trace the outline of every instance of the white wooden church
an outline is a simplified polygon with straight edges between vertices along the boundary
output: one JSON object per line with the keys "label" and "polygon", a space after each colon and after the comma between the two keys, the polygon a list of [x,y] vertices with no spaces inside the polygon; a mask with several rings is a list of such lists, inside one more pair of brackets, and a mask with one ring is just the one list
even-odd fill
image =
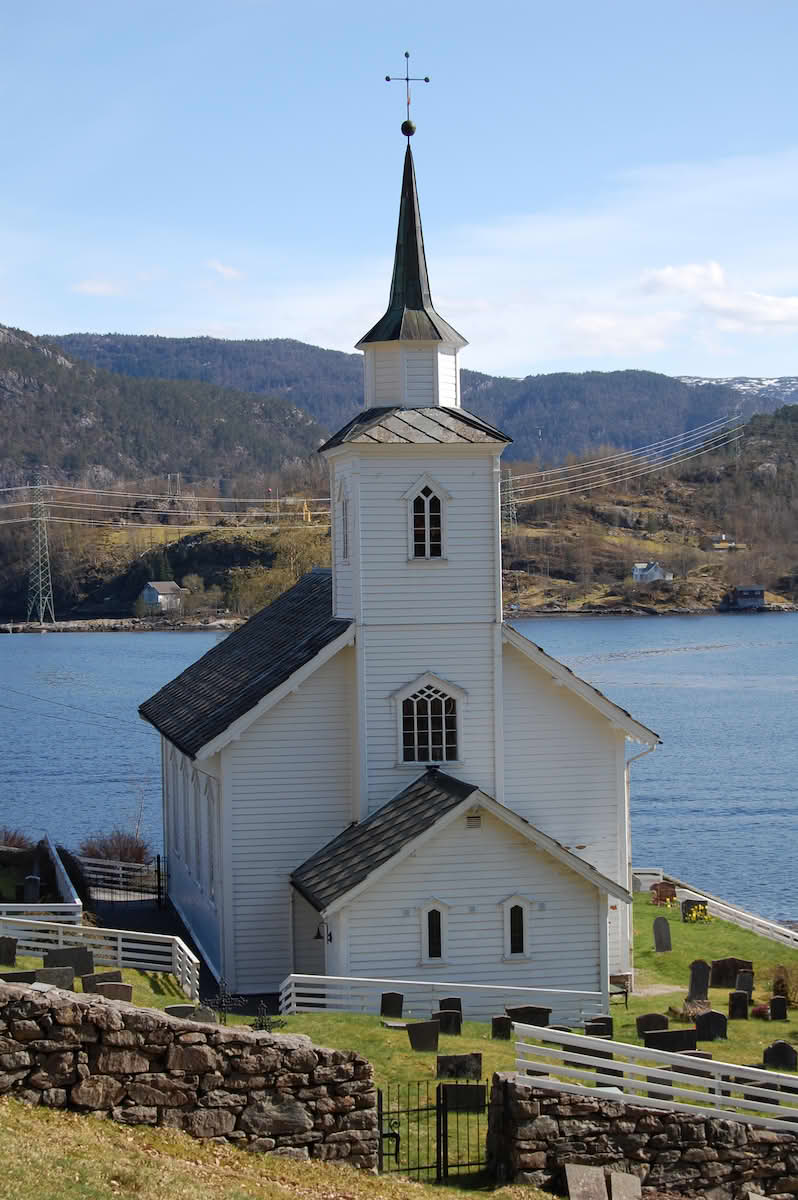
{"label": "white wooden church", "polygon": [[458,356],[466,342],[432,307],[412,157],[408,139],[390,302],[384,317],[357,343],[365,357],[365,409],[320,448],[329,465],[332,505],[332,569],[316,569],[144,703],[139,712],[161,732],[165,847],[169,863],[169,895],[213,971],[240,993],[275,992],[290,972],[605,991],[610,974],[631,968],[629,762],[656,745],[657,736],[503,621],[500,540],[500,455],[510,439],[461,407]]}

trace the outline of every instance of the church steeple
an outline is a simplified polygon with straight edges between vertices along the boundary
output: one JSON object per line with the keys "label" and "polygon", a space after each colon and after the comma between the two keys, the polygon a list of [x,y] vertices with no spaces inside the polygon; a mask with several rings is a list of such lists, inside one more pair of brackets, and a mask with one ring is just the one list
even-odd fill
{"label": "church steeple", "polygon": [[434,310],[431,295],[424,246],[413,158],[409,138],[405,156],[394,264],[389,304],[385,314],[357,344],[357,348],[364,348],[367,344],[378,342],[421,341],[442,343],[460,349],[469,343]]}

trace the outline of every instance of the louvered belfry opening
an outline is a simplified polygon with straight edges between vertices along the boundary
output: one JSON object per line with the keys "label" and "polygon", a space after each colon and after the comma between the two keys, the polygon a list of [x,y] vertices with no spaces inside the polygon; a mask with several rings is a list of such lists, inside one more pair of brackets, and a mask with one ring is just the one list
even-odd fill
{"label": "louvered belfry opening", "polygon": [[426,485],[413,500],[413,528],[414,556],[425,558],[440,558],[442,554],[442,508],[440,498]]}
{"label": "louvered belfry opening", "polygon": [[442,690],[431,685],[426,685],[404,700],[402,706],[403,757],[405,762],[430,762],[453,761],[457,760],[457,701]]}

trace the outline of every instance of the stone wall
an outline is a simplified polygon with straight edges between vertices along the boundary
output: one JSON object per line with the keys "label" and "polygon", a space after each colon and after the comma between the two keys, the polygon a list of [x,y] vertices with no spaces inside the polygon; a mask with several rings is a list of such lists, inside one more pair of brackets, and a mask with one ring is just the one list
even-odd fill
{"label": "stone wall", "polygon": [[714,1200],[741,1200],[751,1190],[767,1195],[798,1193],[798,1136],[716,1118],[707,1118],[541,1089],[515,1074],[500,1073],[493,1076],[489,1118],[488,1159],[495,1176],[565,1192],[565,1163],[583,1163],[638,1175],[643,1186],[693,1197],[710,1196]]}
{"label": "stone wall", "polygon": [[183,1130],[196,1137],[224,1139],[252,1150],[325,1160],[342,1160],[372,1170],[377,1162],[376,1094],[371,1065],[358,1053],[315,1047],[309,1038],[256,1032],[244,1027],[201,1024],[96,996],[0,983],[0,1093],[28,1102],[104,1115],[127,1124],[159,1125]]}

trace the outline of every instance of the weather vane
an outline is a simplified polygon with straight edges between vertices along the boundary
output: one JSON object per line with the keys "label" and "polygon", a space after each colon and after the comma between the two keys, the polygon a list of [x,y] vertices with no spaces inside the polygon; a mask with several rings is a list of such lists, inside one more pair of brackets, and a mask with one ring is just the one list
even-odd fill
{"label": "weather vane", "polygon": [[405,82],[406,86],[407,119],[402,123],[401,132],[409,138],[416,132],[416,127],[410,119],[410,114],[411,92],[409,86],[410,82],[422,82],[429,83],[431,79],[427,76],[423,77],[409,77],[409,52],[405,51],[404,56],[406,60],[406,72],[404,77],[393,77],[386,75],[385,80],[388,82],[396,81]]}

